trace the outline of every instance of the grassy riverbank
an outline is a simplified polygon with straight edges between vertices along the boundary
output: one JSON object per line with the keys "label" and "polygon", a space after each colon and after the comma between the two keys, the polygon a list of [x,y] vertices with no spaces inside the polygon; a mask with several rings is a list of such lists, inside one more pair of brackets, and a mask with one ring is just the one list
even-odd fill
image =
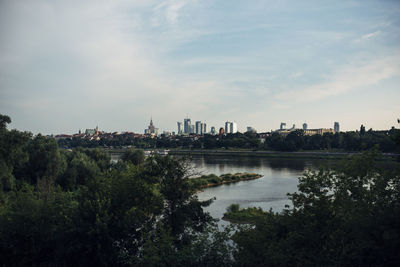
{"label": "grassy riverbank", "polygon": [[206,175],[202,175],[202,176],[190,179],[189,182],[192,186],[199,189],[203,189],[205,188],[218,186],[224,184],[234,183],[236,182],[250,180],[257,179],[262,177],[262,175],[253,173],[237,173],[235,174],[224,174],[220,176],[218,176],[214,174]]}

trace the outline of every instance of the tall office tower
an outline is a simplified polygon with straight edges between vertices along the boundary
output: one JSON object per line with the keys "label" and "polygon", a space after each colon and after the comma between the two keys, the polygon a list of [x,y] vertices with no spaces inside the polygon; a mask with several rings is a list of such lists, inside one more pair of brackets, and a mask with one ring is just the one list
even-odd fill
{"label": "tall office tower", "polygon": [[182,122],[177,122],[177,123],[178,132],[177,130],[178,134],[182,134]]}
{"label": "tall office tower", "polygon": [[211,129],[211,134],[214,135],[216,134],[216,131],[214,126],[212,126]]}
{"label": "tall office tower", "polygon": [[282,122],[281,122],[280,126],[280,130],[284,130],[286,127],[286,123]]}
{"label": "tall office tower", "polygon": [[334,122],[334,132],[339,132],[340,130],[339,122]]}
{"label": "tall office tower", "polygon": [[201,125],[202,125],[201,121],[196,121],[195,126],[195,133],[197,134],[201,134],[202,128],[201,130]]}
{"label": "tall office tower", "polygon": [[303,130],[307,130],[307,126],[308,127],[307,123],[303,123]]}
{"label": "tall office tower", "polygon": [[231,122],[230,125],[230,133],[234,134],[235,133],[237,132],[237,123],[235,122]]}
{"label": "tall office tower", "polygon": [[195,129],[194,125],[190,124],[192,125],[189,125],[189,134],[191,134],[195,132],[194,129],[195,131],[194,127]]}
{"label": "tall office tower", "polygon": [[226,121],[225,124],[225,129],[224,133],[226,134],[230,133],[230,122]]}
{"label": "tall office tower", "polygon": [[185,118],[187,119],[184,119],[184,133],[186,134],[190,134],[190,130],[191,120],[189,118]]}
{"label": "tall office tower", "polygon": [[206,134],[207,133],[206,124],[207,123],[202,123],[201,126],[201,132],[202,134]]}

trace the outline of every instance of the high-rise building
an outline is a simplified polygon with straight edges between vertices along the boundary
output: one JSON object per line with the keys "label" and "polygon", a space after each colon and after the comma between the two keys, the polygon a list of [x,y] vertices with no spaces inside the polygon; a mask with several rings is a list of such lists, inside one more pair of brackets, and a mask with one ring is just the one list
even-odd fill
{"label": "high-rise building", "polygon": [[340,131],[340,129],[339,122],[334,122],[334,131],[335,133]]}
{"label": "high-rise building", "polygon": [[303,130],[307,130],[308,126],[307,123],[303,123]]}
{"label": "high-rise building", "polygon": [[151,117],[150,124],[147,129],[145,129],[144,133],[146,134],[157,135],[158,133],[158,128],[155,127],[153,123],[152,119]]}
{"label": "high-rise building", "polygon": [[225,129],[224,133],[226,134],[230,133],[230,122],[226,121],[225,124]]}
{"label": "high-rise building", "polygon": [[178,134],[182,134],[182,122],[177,122],[177,126],[178,130],[177,128],[178,132],[177,130]]}
{"label": "high-rise building", "polygon": [[201,121],[196,121],[195,126],[195,133],[199,135],[202,134],[202,125]]}
{"label": "high-rise building", "polygon": [[235,122],[231,122],[230,125],[230,133],[234,134],[235,133],[237,132],[237,123]]}
{"label": "high-rise building", "polygon": [[201,126],[201,134],[206,134],[207,133],[206,124],[207,123],[202,123]]}
{"label": "high-rise building", "polygon": [[286,127],[286,123],[282,122],[281,122],[280,126],[280,130],[284,130]]}
{"label": "high-rise building", "polygon": [[194,132],[194,125],[190,124],[189,127],[189,134],[195,133]]}
{"label": "high-rise building", "polygon": [[184,119],[184,133],[186,134],[190,134],[190,132],[191,128],[190,130],[191,120],[189,118],[185,118],[187,119]]}

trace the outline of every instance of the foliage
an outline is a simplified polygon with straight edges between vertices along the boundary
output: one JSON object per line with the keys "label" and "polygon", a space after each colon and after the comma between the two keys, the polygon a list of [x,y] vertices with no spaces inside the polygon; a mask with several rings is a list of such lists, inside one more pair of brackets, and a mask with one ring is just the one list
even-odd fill
{"label": "foliage", "polygon": [[267,213],[260,208],[252,207],[250,207],[245,209],[241,209],[239,205],[240,204],[230,204],[232,205],[228,206],[227,211],[224,215],[223,219],[234,223],[254,223],[260,218],[262,217]]}
{"label": "foliage", "polygon": [[287,209],[280,213],[268,212],[254,220],[255,227],[236,233],[234,239],[238,246],[238,251],[235,256],[238,265],[243,266],[371,266],[398,266],[400,262],[397,253],[400,246],[400,172],[398,168],[391,170],[380,170],[374,166],[375,152],[371,152],[343,163],[343,168],[336,170],[307,171],[299,180],[298,192],[290,195],[294,208]]}
{"label": "foliage", "polygon": [[[144,160],[141,153],[131,153],[124,163],[114,165],[110,164],[110,156],[100,150],[78,148],[71,151],[60,151],[54,139],[38,135],[32,138],[32,134],[9,130],[4,126],[0,129],[0,266],[139,266],[148,265],[185,266],[209,266],[215,263],[226,265],[231,261],[230,244],[225,242],[228,238],[222,233],[217,233],[212,218],[202,210],[212,201],[199,201],[194,194],[194,190],[188,182],[189,170],[185,161],[169,157],[152,156]],[[1,120],[8,123],[8,119],[1,116]]]}
{"label": "foliage", "polygon": [[124,152],[121,158],[123,161],[131,163],[135,165],[138,165],[143,163],[145,158],[145,155],[143,150],[139,149],[133,149],[131,148]]}
{"label": "foliage", "polygon": [[261,175],[253,173],[237,173],[233,175],[231,174],[222,174],[221,176],[217,176],[214,174],[207,175],[203,175],[199,177],[192,178],[188,181],[191,186],[196,189],[200,189],[208,187],[221,185],[224,184],[236,182],[244,180],[256,179],[262,177]]}

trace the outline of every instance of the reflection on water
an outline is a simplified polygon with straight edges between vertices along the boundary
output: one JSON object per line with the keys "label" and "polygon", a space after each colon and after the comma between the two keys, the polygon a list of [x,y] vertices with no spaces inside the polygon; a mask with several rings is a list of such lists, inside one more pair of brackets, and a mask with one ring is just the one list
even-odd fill
{"label": "reflection on water", "polygon": [[204,174],[209,174],[213,173],[219,175],[226,173],[249,172],[253,172],[263,175],[261,179],[240,182],[206,189],[202,192],[198,193],[199,199],[204,200],[216,197],[216,201],[205,209],[215,218],[221,218],[226,209],[230,204],[235,203],[240,204],[241,207],[260,207],[266,210],[272,209],[275,211],[281,211],[285,206],[290,204],[286,193],[297,191],[298,178],[307,169],[316,169],[328,162],[321,160],[295,159],[274,159],[257,157],[235,156],[204,156],[200,155],[192,157],[192,162],[196,170]]}

